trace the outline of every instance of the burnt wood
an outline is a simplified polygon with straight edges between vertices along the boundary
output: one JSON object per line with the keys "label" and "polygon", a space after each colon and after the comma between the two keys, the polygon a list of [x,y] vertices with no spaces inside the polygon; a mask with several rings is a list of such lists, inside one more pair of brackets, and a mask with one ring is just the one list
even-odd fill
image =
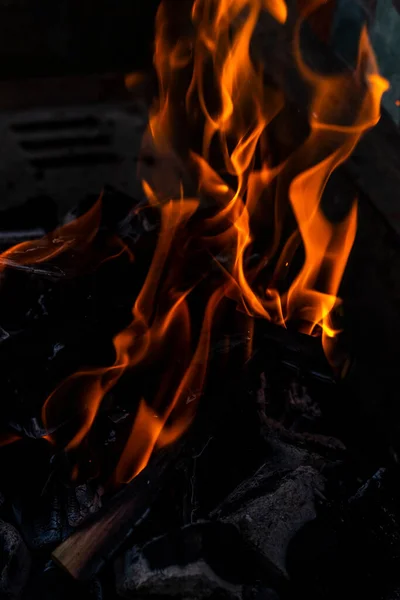
{"label": "burnt wood", "polygon": [[106,561],[110,559],[135,529],[146,517],[159,492],[162,488],[166,478],[177,461],[182,446],[180,442],[172,448],[160,453],[144,470],[111,499],[108,504],[85,523],[86,524],[56,548],[52,555],[53,560],[73,577],[80,580],[87,580],[94,576],[102,567]]}

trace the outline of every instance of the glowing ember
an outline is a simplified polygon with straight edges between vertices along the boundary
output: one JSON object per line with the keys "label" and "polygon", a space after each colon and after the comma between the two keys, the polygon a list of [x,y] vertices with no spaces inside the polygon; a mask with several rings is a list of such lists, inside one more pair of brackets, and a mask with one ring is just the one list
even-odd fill
{"label": "glowing ember", "polygon": [[[255,316],[264,318],[283,326],[290,322],[309,335],[321,335],[327,358],[332,359],[332,339],[337,335],[330,317],[339,303],[338,290],[355,237],[357,220],[356,198],[347,216],[339,223],[331,223],[321,209],[321,197],[331,173],[348,158],[363,133],[378,121],[381,97],[389,85],[379,75],[366,30],[361,34],[357,69],[328,76],[312,72],[300,53],[300,22],[295,30],[295,56],[298,69],[311,91],[309,135],[303,145],[279,165],[269,164],[268,127],[285,103],[284,94],[264,84],[262,67],[251,58],[250,42],[262,11],[267,11],[281,25],[288,19],[284,0],[194,0],[191,13],[192,31],[174,40],[174,16],[163,1],[157,13],[154,63],[159,77],[159,99],[151,114],[144,145],[184,163],[197,191],[186,196],[185,183],[165,168],[157,171],[142,185],[150,205],[160,211],[161,223],[157,246],[145,281],[133,307],[131,324],[114,337],[115,361],[112,366],[78,371],[62,383],[47,399],[42,409],[49,442],[59,443],[57,429],[77,414],[76,425],[65,445],[68,450],[78,448],[91,429],[105,395],[127,370],[159,361],[157,394],[150,400],[142,397],[128,440],[116,468],[116,481],[128,481],[145,467],[154,449],[175,441],[191,423],[206,378],[212,328],[218,311],[234,300],[239,310],[248,315],[249,356]],[[0,267],[53,261],[72,248],[83,252],[91,244],[100,222],[100,202],[84,216],[40,241],[23,243],[0,255]],[[187,223],[195,217],[204,198],[211,201],[213,209],[196,229],[199,243],[212,257],[220,272],[220,279],[211,282],[203,311],[203,323],[197,335],[193,335],[188,299],[204,273],[187,283],[184,272],[191,260]],[[286,279],[298,248],[304,250],[304,259],[294,278]],[[285,216],[291,206],[298,228],[283,236]],[[272,236],[260,227],[260,217],[268,212],[274,223]],[[255,263],[248,259],[261,231],[263,238]],[[143,79],[131,73],[125,80],[131,88]],[[194,132],[202,129],[202,141],[197,143]],[[171,257],[177,255],[177,247],[180,253],[171,270]]]}

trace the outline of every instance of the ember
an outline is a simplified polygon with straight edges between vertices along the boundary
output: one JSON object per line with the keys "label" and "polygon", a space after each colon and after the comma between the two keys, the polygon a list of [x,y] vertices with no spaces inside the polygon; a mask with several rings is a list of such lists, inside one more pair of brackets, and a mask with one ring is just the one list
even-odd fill
{"label": "ember", "polygon": [[[382,426],[374,405],[359,409],[346,399],[358,396],[360,371],[355,333],[359,307],[350,300],[355,293],[345,277],[357,252],[357,240],[365,199],[361,182],[345,183],[345,170],[362,136],[379,123],[381,99],[389,84],[380,74],[365,24],[360,31],[355,68],[343,65],[307,26],[319,15],[320,0],[301,10],[285,0],[204,0],[184,1],[162,0],[156,15],[154,57],[159,93],[151,106],[137,164],[141,193],[137,200],[107,185],[97,199],[83,202],[55,228],[52,220],[13,224],[0,235],[1,308],[0,349],[5,370],[3,419],[0,440],[5,463],[21,465],[19,476],[7,465],[1,484],[6,498],[1,513],[0,593],[13,597],[50,597],[64,586],[61,567],[74,577],[64,589],[96,598],[121,596],[131,598],[291,598],[304,592],[313,598],[337,596],[338,587],[326,563],[323,582],[309,574],[312,553],[306,532],[331,563],[344,566],[339,553],[349,539],[356,554],[364,543],[351,528],[350,517],[358,523],[375,496],[392,508],[397,452],[391,440],[383,451],[385,466],[365,452],[365,440],[351,434],[356,419],[372,419],[368,432],[379,437]],[[142,72],[124,76],[129,94],[139,95],[152,79]],[[389,541],[373,525],[369,548],[377,536],[380,551],[389,553]],[[335,539],[328,549],[312,528],[316,522]],[[267,51],[259,40],[260,31],[278,43]],[[384,595],[398,584],[389,566]],[[19,579],[10,571],[14,553],[22,574]],[[380,593],[378,571],[370,567],[374,587]],[[348,593],[355,591],[357,577],[352,575]],[[400,514],[392,518],[400,532]],[[110,571],[115,559],[115,587]],[[283,69],[279,52],[288,62]],[[291,85],[298,90],[295,104]]]}

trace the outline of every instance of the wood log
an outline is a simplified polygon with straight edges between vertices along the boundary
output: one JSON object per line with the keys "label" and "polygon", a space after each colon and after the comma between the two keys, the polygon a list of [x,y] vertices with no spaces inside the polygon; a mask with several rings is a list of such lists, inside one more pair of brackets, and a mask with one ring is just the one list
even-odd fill
{"label": "wood log", "polygon": [[86,522],[83,526],[56,548],[52,555],[53,560],[73,577],[80,580],[87,580],[94,576],[101,568],[106,561],[110,559],[140,523],[144,520],[163,485],[168,474],[175,464],[182,448],[182,441],[173,447],[159,453],[140,474],[115,495],[107,505]]}
{"label": "wood log", "polygon": [[[147,515],[178,459],[183,457],[182,450],[185,444],[185,438],[181,438],[173,447],[159,453],[149,465],[102,509],[92,517],[75,533],[57,547],[52,556],[54,561],[76,579],[85,580],[94,576],[115,553]],[[294,364],[296,368],[331,385],[335,381],[324,358],[318,340],[299,334],[295,334],[273,324],[260,322],[261,327],[260,336],[257,340],[258,350],[253,355],[246,367],[249,376],[263,372],[269,358],[281,363],[285,362]],[[217,362],[220,352],[226,351],[226,344],[222,345],[219,352],[217,343],[211,356],[212,362]],[[246,344],[246,340],[238,338],[232,342],[234,347]]]}

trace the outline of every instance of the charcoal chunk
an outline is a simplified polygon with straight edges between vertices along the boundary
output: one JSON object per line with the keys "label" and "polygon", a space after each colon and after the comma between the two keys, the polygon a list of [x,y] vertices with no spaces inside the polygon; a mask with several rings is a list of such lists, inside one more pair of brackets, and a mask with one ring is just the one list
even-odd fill
{"label": "charcoal chunk", "polygon": [[117,571],[117,593],[124,598],[150,598],[154,599],[169,598],[184,598],[188,600],[199,600],[213,597],[218,594],[218,598],[233,600],[242,600],[242,586],[229,583],[218,577],[205,561],[201,560],[183,567],[177,566],[172,566],[154,572],[150,570],[147,562],[143,556],[131,554],[133,563],[130,569],[125,572],[125,577]]}
{"label": "charcoal chunk", "polygon": [[10,524],[0,520],[0,597],[13,599],[19,597],[26,583],[29,574],[31,561],[29,552],[25,544],[17,530]]}
{"label": "charcoal chunk", "polygon": [[321,507],[317,519],[307,524],[293,539],[288,554],[287,567],[293,587],[300,597],[306,597],[310,600],[319,599],[333,600],[346,594],[348,598],[373,598],[385,600],[395,600],[400,581],[398,568],[400,557],[400,515],[399,470],[397,465],[389,465],[373,471],[345,501],[341,495],[339,503],[334,502],[331,506]]}
{"label": "charcoal chunk", "polygon": [[252,550],[245,545],[236,527],[232,525],[215,522],[198,522],[152,540],[140,548],[134,547],[116,560],[115,567],[118,594],[126,598],[181,598],[197,600],[215,597],[236,600],[249,599],[253,596],[247,592],[251,589],[250,581],[254,582],[264,577],[273,576],[267,572]]}
{"label": "charcoal chunk", "polygon": [[[256,474],[253,479],[247,482],[247,486],[241,486],[241,491],[235,495],[235,502],[231,502],[229,508],[222,508],[218,511],[223,518],[224,522],[236,525],[247,542],[258,550],[264,558],[272,563],[282,576],[287,577],[286,562],[287,549],[291,540],[300,529],[308,522],[312,521],[316,516],[315,497],[321,495],[324,484],[324,479],[312,466],[301,466],[279,480],[266,476],[266,481],[260,480],[260,473]],[[250,488],[251,495],[247,494]]]}
{"label": "charcoal chunk", "polygon": [[243,600],[279,600],[279,596],[275,590],[262,584],[255,585],[251,589],[245,590]]}
{"label": "charcoal chunk", "polygon": [[52,493],[45,494],[40,498],[31,496],[23,499],[20,498],[14,502],[13,508],[15,517],[18,525],[30,549],[37,550],[52,546],[64,540],[72,531],[65,514],[64,505],[65,501],[63,496],[59,493],[55,491]]}
{"label": "charcoal chunk", "polygon": [[68,524],[73,527],[76,527],[82,524],[89,515],[98,511],[102,504],[100,490],[94,489],[88,483],[79,485],[78,485],[70,490],[68,501]]}

